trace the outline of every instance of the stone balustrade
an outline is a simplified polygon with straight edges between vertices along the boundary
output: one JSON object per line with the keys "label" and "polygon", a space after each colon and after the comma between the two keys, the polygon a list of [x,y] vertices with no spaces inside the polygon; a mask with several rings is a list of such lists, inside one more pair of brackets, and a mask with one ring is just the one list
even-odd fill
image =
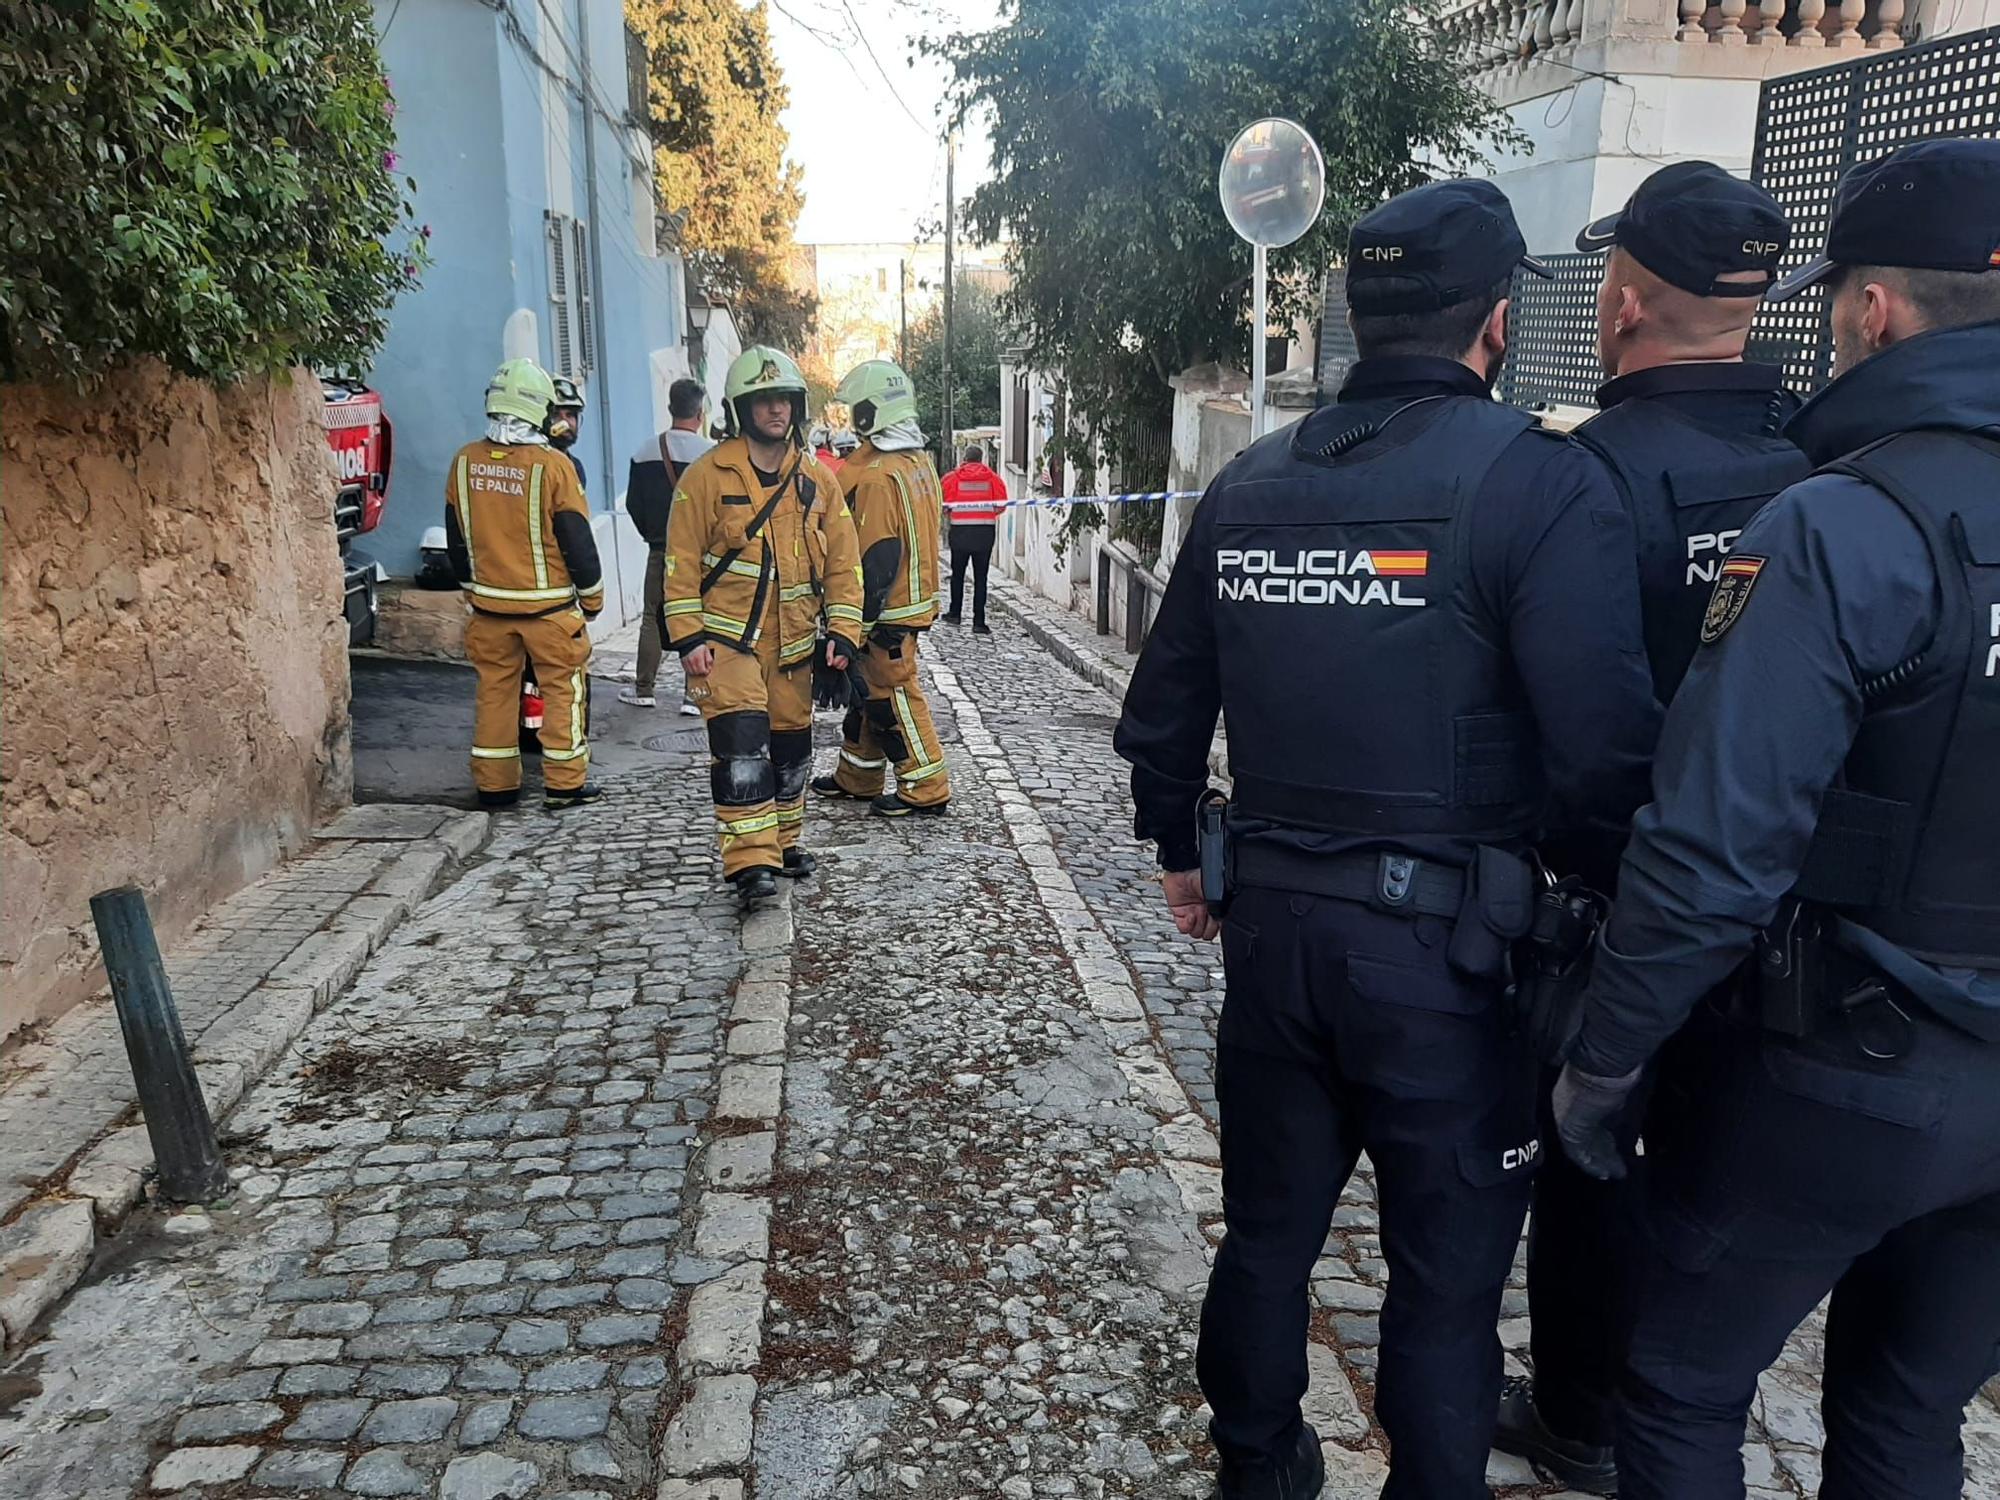
{"label": "stone balustrade", "polygon": [[1461,0],[1445,9],[1440,23],[1456,54],[1477,72],[1525,69],[1539,61],[1557,60],[1583,43],[1611,39],[1672,40],[1685,47],[1776,47],[1835,50],[1888,49],[1903,45],[1909,0]]}

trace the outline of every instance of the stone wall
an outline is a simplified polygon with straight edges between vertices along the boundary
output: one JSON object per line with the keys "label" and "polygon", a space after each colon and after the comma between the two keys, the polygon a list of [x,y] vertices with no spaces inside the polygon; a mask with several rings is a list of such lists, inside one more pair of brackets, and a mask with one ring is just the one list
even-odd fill
{"label": "stone wall", "polygon": [[148,361],[120,371],[87,395],[56,387],[0,385],[0,944],[0,1038],[69,1006],[103,983],[87,906],[91,893],[133,880],[145,889],[164,943],[211,903],[270,868],[307,837],[317,815],[349,798],[348,684],[338,550],[331,518],[334,478],[314,379],[255,380],[221,393]]}

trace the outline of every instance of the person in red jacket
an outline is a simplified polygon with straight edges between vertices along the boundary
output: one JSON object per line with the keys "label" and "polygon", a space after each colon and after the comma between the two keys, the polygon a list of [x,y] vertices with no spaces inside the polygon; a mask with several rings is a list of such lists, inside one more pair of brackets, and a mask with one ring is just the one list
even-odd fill
{"label": "person in red jacket", "polygon": [[957,503],[965,507],[949,511],[952,564],[951,606],[943,618],[952,624],[961,624],[966,569],[969,563],[974,573],[973,628],[975,634],[991,635],[986,619],[989,569],[999,514],[1008,496],[1002,477],[985,464],[982,449],[976,445],[965,448],[960,466],[942,480],[946,505]]}

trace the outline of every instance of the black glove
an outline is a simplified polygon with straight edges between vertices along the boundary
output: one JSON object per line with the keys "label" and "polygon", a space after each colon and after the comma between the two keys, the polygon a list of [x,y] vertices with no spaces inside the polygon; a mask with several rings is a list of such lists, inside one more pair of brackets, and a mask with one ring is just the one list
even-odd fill
{"label": "black glove", "polygon": [[812,698],[815,706],[823,708],[841,708],[846,706],[848,698],[848,673],[843,669],[832,667],[826,660],[824,644],[814,654],[812,666]]}
{"label": "black glove", "polygon": [[847,663],[845,669],[834,669],[844,673],[847,689],[846,705],[857,707],[865,703],[868,697],[868,686],[861,667],[862,648],[852,644],[839,635],[831,635],[829,640],[837,655],[844,657]]}
{"label": "black glove", "polygon": [[1586,1073],[1570,1062],[1564,1066],[1553,1092],[1552,1107],[1557,1133],[1564,1152],[1588,1175],[1600,1181],[1623,1179],[1629,1170],[1607,1124],[1623,1110],[1642,1073],[1637,1066],[1621,1077],[1611,1078]]}

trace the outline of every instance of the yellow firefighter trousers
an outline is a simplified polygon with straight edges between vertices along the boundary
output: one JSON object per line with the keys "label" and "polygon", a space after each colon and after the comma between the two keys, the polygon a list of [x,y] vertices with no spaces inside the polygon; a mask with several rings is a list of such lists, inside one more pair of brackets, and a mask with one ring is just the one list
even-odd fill
{"label": "yellow firefighter trousers", "polygon": [[886,766],[894,765],[896,790],[906,802],[918,806],[943,805],[950,797],[949,777],[929,707],[918,677],[918,634],[907,631],[890,650],[872,641],[861,656],[862,675],[869,689],[866,705],[850,708],[843,726],[843,744],[835,774],[838,785],[854,796],[874,797],[883,791]]}
{"label": "yellow firefighter trousers", "polygon": [[471,767],[474,784],[482,793],[518,790],[523,776],[519,744],[522,678],[531,660],[545,704],[541,738],[545,789],[564,790],[582,786],[588,771],[586,666],[592,649],[582,610],[572,607],[541,616],[504,616],[474,612],[467,619],[464,638],[466,655],[478,672]]}
{"label": "yellow firefighter trousers", "polygon": [[806,782],[810,768],[812,731],[812,674],[810,658],[784,670],[778,666],[778,620],[774,601],[762,639],[753,653],[717,643],[713,667],[706,676],[688,676],[689,697],[702,708],[710,746],[711,778],[725,878],[754,867],[780,868],[784,850],[797,846],[803,829]]}

